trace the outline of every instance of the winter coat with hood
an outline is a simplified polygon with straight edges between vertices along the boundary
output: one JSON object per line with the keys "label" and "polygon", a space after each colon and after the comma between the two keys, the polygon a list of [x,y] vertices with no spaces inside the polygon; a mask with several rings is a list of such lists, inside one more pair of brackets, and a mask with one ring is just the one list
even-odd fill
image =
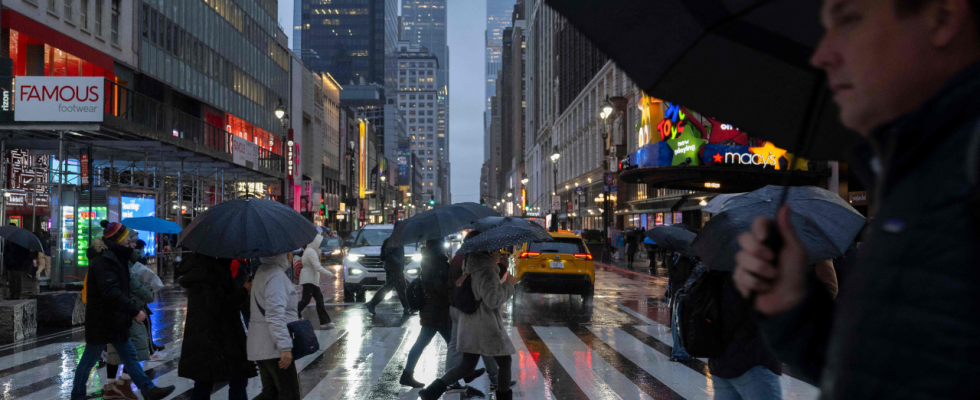
{"label": "winter coat with hood", "polygon": [[449,281],[449,273],[450,267],[449,260],[439,247],[431,247],[427,246],[422,250],[423,258],[421,265],[421,276],[425,297],[425,304],[419,312],[421,326],[441,328],[450,327],[452,323],[449,312],[450,301],[454,281]]}
{"label": "winter coat with hood", "polygon": [[3,257],[3,262],[6,269],[17,271],[28,271],[32,263],[31,252],[29,249],[9,241],[5,241],[4,244],[5,245]]}
{"label": "winter coat with hood", "polygon": [[[135,318],[131,320],[129,329],[130,339],[136,350],[136,361],[145,361],[150,359],[150,339],[145,323],[136,322]],[[141,309],[147,312],[146,305],[154,301],[153,292],[149,285],[144,283],[138,272],[131,265],[129,274],[130,290],[130,298],[138,304]],[[117,365],[121,365],[122,361],[114,347],[110,344],[107,348],[107,361],[112,364]]]}
{"label": "winter coat with hood", "polygon": [[229,268],[231,260],[214,258],[200,254],[192,253],[187,256],[180,266],[184,272],[178,283],[186,289],[188,298],[181,356],[178,367],[178,376],[201,382],[221,382],[256,377],[255,364],[248,360],[246,348],[246,334],[240,315],[241,306],[248,301],[248,291],[236,283]]}
{"label": "winter coat with hood", "polygon": [[917,108],[873,130],[869,144],[857,151],[857,161],[848,164],[872,191],[875,213],[854,263],[834,302],[819,282],[812,281],[808,296],[793,309],[759,322],[778,358],[809,380],[820,382],[822,399],[967,399],[980,395],[980,303],[980,189],[980,62],[960,72]]}
{"label": "winter coat with hood", "polygon": [[286,273],[291,267],[286,254],[271,257],[263,257],[253,279],[250,306],[251,315],[248,332],[247,347],[248,359],[253,361],[279,359],[282,351],[292,351],[292,340],[286,325],[298,319],[298,302],[295,287]]}
{"label": "winter coat with hood", "polygon": [[302,267],[299,280],[300,285],[307,284],[313,284],[319,286],[320,282],[320,275],[323,274],[333,278],[333,273],[321,266],[320,259],[320,245],[323,239],[321,235],[317,234],[312,242],[305,247],[301,259]]}
{"label": "winter coat with hood", "polygon": [[481,302],[477,310],[471,314],[461,313],[458,323],[457,342],[457,350],[464,353],[478,354],[489,356],[500,356],[516,354],[516,351],[502,321],[502,310],[507,301],[514,293],[515,289],[513,285],[507,281],[500,283],[499,267],[489,254],[484,252],[469,254],[465,261],[463,272],[471,277],[471,285],[475,299]]}
{"label": "winter coat with hood", "polygon": [[91,247],[86,251],[90,264],[88,269],[87,282],[86,316],[85,327],[86,343],[95,344],[106,344],[128,340],[131,322],[143,308],[130,297],[130,277],[128,265],[133,249],[113,242],[106,243],[101,239],[93,239]]}

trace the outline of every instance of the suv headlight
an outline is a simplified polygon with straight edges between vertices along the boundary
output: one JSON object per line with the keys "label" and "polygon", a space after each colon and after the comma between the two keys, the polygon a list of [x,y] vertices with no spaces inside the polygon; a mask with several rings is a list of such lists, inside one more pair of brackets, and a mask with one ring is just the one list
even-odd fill
{"label": "suv headlight", "polygon": [[360,254],[355,254],[351,253],[353,254],[348,254],[347,258],[349,261],[356,262],[360,260],[360,259],[364,256]]}
{"label": "suv headlight", "polygon": [[332,255],[337,255],[341,254],[341,250],[340,249],[336,249],[331,252]]}
{"label": "suv headlight", "polygon": [[349,275],[354,276],[360,275],[364,272],[360,269],[356,268],[353,268],[349,269]]}
{"label": "suv headlight", "polygon": [[410,275],[418,275],[420,271],[418,268],[411,268],[406,270],[406,273]]}
{"label": "suv headlight", "polygon": [[423,258],[422,254],[413,254],[409,257],[415,262],[421,262]]}

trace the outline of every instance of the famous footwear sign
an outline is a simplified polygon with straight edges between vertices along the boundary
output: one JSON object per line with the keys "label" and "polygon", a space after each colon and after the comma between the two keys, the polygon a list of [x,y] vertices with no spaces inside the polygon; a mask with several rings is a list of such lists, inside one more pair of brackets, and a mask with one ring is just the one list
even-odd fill
{"label": "famous footwear sign", "polygon": [[22,76],[16,78],[14,109],[15,121],[102,122],[104,118],[104,77],[44,77]]}

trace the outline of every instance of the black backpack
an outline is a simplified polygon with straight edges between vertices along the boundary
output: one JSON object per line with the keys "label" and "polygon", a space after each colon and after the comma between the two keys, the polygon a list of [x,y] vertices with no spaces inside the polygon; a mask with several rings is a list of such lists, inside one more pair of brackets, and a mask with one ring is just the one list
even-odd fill
{"label": "black backpack", "polygon": [[426,300],[423,281],[421,277],[418,277],[409,284],[406,291],[408,305],[413,310],[420,310],[424,307]]}
{"label": "black backpack", "polygon": [[472,288],[472,280],[469,274],[464,274],[456,282],[453,294],[453,306],[460,310],[462,313],[471,314],[478,310],[482,300],[476,300]]}
{"label": "black backpack", "polygon": [[681,344],[690,356],[698,358],[717,358],[723,353],[727,344],[722,324],[722,290],[729,273],[713,271],[694,272],[687,283],[676,293],[675,306],[678,334]]}

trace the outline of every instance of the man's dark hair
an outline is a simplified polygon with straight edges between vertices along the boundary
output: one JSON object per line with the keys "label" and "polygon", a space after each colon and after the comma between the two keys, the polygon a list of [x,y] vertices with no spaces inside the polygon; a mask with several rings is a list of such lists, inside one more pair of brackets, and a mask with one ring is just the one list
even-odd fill
{"label": "man's dark hair", "polygon": [[[924,6],[933,0],[895,0],[896,10],[900,16],[916,14],[921,11]],[[980,0],[969,0],[969,3],[976,19],[980,23]]]}

